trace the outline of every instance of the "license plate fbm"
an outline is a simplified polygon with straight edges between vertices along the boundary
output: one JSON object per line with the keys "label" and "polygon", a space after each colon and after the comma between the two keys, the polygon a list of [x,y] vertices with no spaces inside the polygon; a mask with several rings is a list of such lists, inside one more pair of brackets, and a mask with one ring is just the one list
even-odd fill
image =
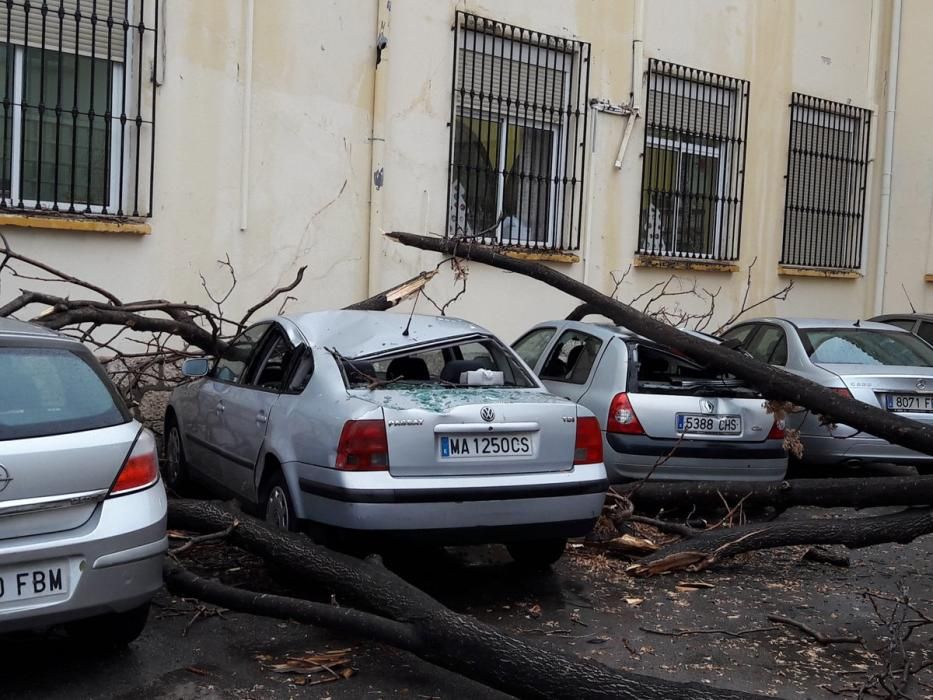
{"label": "license plate fbm", "polygon": [[440,456],[444,459],[451,459],[485,457],[516,457],[529,456],[533,454],[532,439],[530,435],[514,434],[474,436],[470,435],[454,436],[441,436],[440,441]]}
{"label": "license plate fbm", "polygon": [[678,433],[697,434],[709,434],[732,435],[741,434],[742,430],[741,417],[736,415],[676,414],[676,428]]}
{"label": "license plate fbm", "polygon": [[0,569],[0,604],[58,595],[66,594],[69,589],[68,568],[66,563],[52,563],[48,564],[25,565]]}

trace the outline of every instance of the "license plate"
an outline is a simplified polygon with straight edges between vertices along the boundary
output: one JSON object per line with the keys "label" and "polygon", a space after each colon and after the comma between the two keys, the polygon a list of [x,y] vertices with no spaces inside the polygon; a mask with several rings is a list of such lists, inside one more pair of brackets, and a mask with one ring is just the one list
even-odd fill
{"label": "license plate", "polygon": [[742,430],[741,416],[735,415],[676,414],[676,431],[681,434],[703,434],[734,435],[741,434]]}
{"label": "license plate", "polygon": [[18,566],[0,568],[0,605],[7,603],[16,602],[52,596],[66,595],[69,591],[69,572],[67,562],[32,563]]}
{"label": "license plate", "polygon": [[447,436],[441,436],[439,448],[441,459],[482,458],[496,457],[501,458],[508,458],[529,456],[533,454],[532,436],[526,434],[502,434],[477,436],[469,435]]}
{"label": "license plate", "polygon": [[933,412],[933,395],[899,394],[887,394],[885,398],[886,403],[886,407],[889,411],[902,412]]}

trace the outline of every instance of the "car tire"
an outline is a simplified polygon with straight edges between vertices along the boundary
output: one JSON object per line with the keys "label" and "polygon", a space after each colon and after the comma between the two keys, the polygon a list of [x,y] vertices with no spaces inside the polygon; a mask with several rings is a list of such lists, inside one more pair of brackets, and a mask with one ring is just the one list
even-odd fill
{"label": "car tire", "polygon": [[140,606],[124,612],[106,614],[74,622],[68,625],[68,634],[83,645],[91,645],[97,648],[112,649],[118,649],[127,646],[138,638],[146,626],[150,607],[148,602]]}
{"label": "car tire", "polygon": [[266,523],[278,529],[295,533],[299,528],[292,501],[286,481],[281,471],[276,471],[270,478],[264,491],[263,510],[263,517]]}
{"label": "car tire", "polygon": [[162,476],[166,487],[177,494],[189,484],[189,472],[179,428],[176,420],[172,417],[167,423],[167,428],[165,436],[165,459],[163,463]]}
{"label": "car tire", "polygon": [[515,542],[507,544],[507,548],[511,556],[516,563],[524,567],[538,569],[546,569],[559,560],[563,554],[567,542],[566,538],[553,538],[549,539]]}

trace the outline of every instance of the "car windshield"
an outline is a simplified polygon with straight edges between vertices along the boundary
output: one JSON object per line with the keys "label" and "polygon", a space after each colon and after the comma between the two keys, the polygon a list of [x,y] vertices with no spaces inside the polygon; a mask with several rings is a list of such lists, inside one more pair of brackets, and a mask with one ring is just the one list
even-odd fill
{"label": "car windshield", "polygon": [[915,366],[928,367],[933,366],[933,349],[922,340],[905,332],[849,328],[847,329],[802,329],[800,332],[810,351],[810,358],[813,363],[894,366]]}
{"label": "car windshield", "polygon": [[45,436],[107,427],[124,423],[127,419],[102,378],[86,360],[77,354],[64,349],[24,347],[0,347],[0,440],[5,440]]}
{"label": "car windshield", "polygon": [[473,387],[478,386],[503,386],[524,388],[535,387],[535,383],[522,368],[510,349],[492,337],[484,337],[443,344],[433,343],[429,346],[410,349],[406,354],[390,353],[357,359],[342,358],[347,386],[353,388],[399,388],[416,385],[420,388],[441,388],[453,386]]}

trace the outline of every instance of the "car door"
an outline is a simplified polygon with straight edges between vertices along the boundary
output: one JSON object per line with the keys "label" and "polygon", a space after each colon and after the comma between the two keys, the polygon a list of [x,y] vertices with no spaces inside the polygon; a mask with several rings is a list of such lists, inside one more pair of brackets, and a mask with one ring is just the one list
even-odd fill
{"label": "car door", "polygon": [[569,329],[564,331],[550,349],[543,364],[538,372],[540,378],[550,392],[577,402],[588,389],[593,370],[604,347],[604,341],[596,336],[584,331]]}
{"label": "car door", "polygon": [[278,326],[274,324],[256,349],[239,383],[225,385],[218,391],[223,407],[219,420],[217,434],[221,464],[221,480],[224,486],[243,498],[250,498],[254,482],[254,471],[267,431],[270,416],[288,377],[296,354],[295,348]]}
{"label": "car door", "polygon": [[195,470],[212,481],[223,485],[224,454],[229,448],[231,441],[222,421],[231,387],[237,386],[244,376],[254,352],[271,324],[267,322],[251,326],[233,340],[217,360],[209,375],[205,377],[198,392],[193,416],[186,420],[185,429],[190,459]]}

